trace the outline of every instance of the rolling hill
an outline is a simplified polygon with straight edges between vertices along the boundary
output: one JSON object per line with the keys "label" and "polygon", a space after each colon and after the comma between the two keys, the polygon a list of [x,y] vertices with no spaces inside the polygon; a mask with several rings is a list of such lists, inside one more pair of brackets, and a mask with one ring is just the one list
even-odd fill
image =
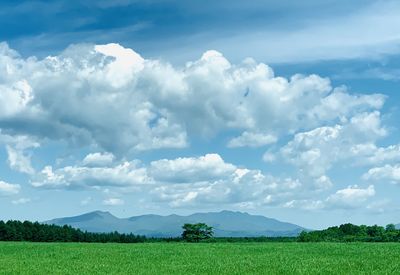
{"label": "rolling hill", "polygon": [[188,216],[172,215],[165,216],[155,215],[144,215],[127,218],[118,218],[108,212],[96,211],[77,216],[54,219],[46,222],[47,224],[66,225],[92,232],[106,232],[117,231],[121,233],[131,233],[153,237],[179,237],[182,231],[181,227],[185,223],[192,223],[203,222],[214,227],[214,236],[221,237],[244,237],[267,236],[297,236],[304,228],[297,225],[258,215],[252,215],[242,212],[223,211],[219,212],[197,213]]}

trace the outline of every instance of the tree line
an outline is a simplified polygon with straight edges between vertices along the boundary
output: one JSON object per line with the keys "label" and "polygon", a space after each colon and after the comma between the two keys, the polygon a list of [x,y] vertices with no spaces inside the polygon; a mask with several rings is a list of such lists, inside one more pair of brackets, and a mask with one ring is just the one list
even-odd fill
{"label": "tree line", "polygon": [[297,237],[269,237],[265,236],[255,237],[213,237],[213,228],[203,223],[195,224],[186,224],[182,227],[183,232],[181,237],[169,238],[147,238],[143,236],[132,234],[122,234],[117,232],[103,233],[95,233],[80,230],[67,225],[61,226],[56,225],[44,224],[37,222],[24,221],[24,222],[11,220],[6,222],[0,220],[0,241],[16,241],[39,242],[62,242],[119,243],[161,242],[179,242],[183,241],[192,242],[297,242],[396,242],[400,242],[400,230],[395,228],[394,224],[390,224],[385,227],[375,225],[371,226],[362,225],[358,226],[349,223],[338,226],[330,227],[324,230],[310,231],[304,231]]}
{"label": "tree line", "polygon": [[309,232],[303,231],[298,237],[298,241],[303,242],[400,242],[400,230],[396,228],[394,224],[390,224],[385,227],[380,226],[376,225],[371,226],[361,225],[359,226],[349,223],[338,226],[330,227],[324,230],[310,231]]}
{"label": "tree line", "polygon": [[108,242],[119,243],[136,243],[145,241],[147,237],[131,234],[121,234],[117,232],[103,233],[95,233],[83,231],[80,230],[67,225],[61,226],[44,224],[37,222],[24,221],[24,222],[11,220],[6,222],[0,220],[0,241],[16,241],[39,242],[97,242],[104,243]]}

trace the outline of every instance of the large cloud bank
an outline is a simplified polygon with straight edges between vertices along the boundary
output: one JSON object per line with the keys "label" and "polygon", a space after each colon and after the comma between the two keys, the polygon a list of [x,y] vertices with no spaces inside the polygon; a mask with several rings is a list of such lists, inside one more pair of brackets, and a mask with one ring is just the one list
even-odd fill
{"label": "large cloud bank", "polygon": [[[387,179],[399,183],[398,162],[400,158],[399,145],[380,147],[378,141],[390,134],[380,119],[386,96],[379,94],[352,94],[344,87],[332,87],[329,79],[313,75],[295,75],[288,79],[276,76],[269,66],[249,58],[238,64],[232,64],[219,52],[207,51],[199,59],[179,67],[160,60],[146,59],[134,51],[116,44],[98,45],[81,44],[71,46],[60,54],[39,60],[35,57],[23,58],[6,44],[0,43],[0,141],[5,144],[10,168],[29,176],[31,185],[38,188],[72,189],[113,187],[123,192],[131,190],[146,192],[154,201],[165,202],[174,207],[225,203],[248,207],[267,205],[278,205],[289,208],[322,209],[334,207],[351,208],[364,204],[377,193],[373,184],[343,186],[314,199],[317,193],[335,186],[328,174],[335,164],[348,161],[359,166],[370,166],[363,177],[365,181]],[[131,158],[137,152],[167,148],[182,148],[190,146],[191,140],[198,137],[213,138],[221,134],[227,135],[226,147],[268,147],[263,159],[268,163],[279,161],[293,166],[297,172],[289,177],[280,177],[228,163],[218,154],[155,160],[147,164]],[[63,166],[50,164],[36,171],[31,164],[32,150],[53,141],[61,141],[78,148],[90,148],[92,152],[74,164]],[[19,193],[20,185],[0,182],[1,193],[9,195]],[[103,201],[104,205],[123,205],[125,201],[117,197]]]}
{"label": "large cloud bank", "polygon": [[105,150],[118,154],[129,151],[163,148],[176,148],[188,146],[191,137],[197,135],[209,137],[227,130],[234,130],[239,134],[228,143],[229,147],[260,146],[275,142],[279,136],[303,129],[309,129],[352,116],[358,112],[382,108],[385,98],[382,94],[362,95],[349,94],[345,88],[332,88],[329,80],[315,75],[306,76],[296,75],[290,78],[276,77],[269,66],[247,58],[240,64],[231,64],[220,52],[208,51],[201,58],[182,67],[174,67],[168,63],[158,60],[145,59],[135,52],[117,44],[97,45],[79,45],[71,46],[59,55],[39,60],[35,58],[23,58],[3,42],[0,46],[0,127],[4,133],[35,136],[40,139],[62,139],[75,144],[93,144]]}

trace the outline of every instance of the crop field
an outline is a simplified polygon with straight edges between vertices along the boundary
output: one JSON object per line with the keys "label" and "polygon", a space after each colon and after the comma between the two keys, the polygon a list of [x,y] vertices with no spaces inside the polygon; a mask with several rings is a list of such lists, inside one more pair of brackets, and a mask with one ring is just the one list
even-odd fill
{"label": "crop field", "polygon": [[228,243],[152,243],[130,244],[46,243],[1,242],[0,247],[0,274],[7,274],[338,274],[400,274],[400,243]]}

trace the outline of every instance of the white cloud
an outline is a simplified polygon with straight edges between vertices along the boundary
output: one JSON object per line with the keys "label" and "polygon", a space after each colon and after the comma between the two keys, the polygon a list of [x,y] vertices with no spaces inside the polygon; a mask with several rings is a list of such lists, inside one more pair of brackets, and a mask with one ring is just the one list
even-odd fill
{"label": "white cloud", "polygon": [[125,203],[124,200],[123,200],[119,198],[110,198],[103,200],[103,203],[104,205],[113,206],[123,205]]}
{"label": "white cloud", "polygon": [[34,187],[51,188],[78,188],[106,186],[129,187],[151,183],[151,179],[147,175],[146,169],[138,166],[138,161],[126,162],[128,161],[109,167],[68,166],[54,170],[52,166],[47,166],[39,173],[35,177],[31,182]]}
{"label": "white cloud", "polygon": [[2,133],[0,128],[0,142],[6,144],[6,149],[8,157],[8,163],[11,169],[24,173],[32,175],[35,171],[31,164],[31,157],[32,153],[31,153],[30,149],[39,147],[40,144],[27,136],[12,136]]}
{"label": "white cloud", "polygon": [[[299,180],[290,178],[279,178],[264,174],[259,170],[252,170],[241,168],[226,162],[217,154],[207,154],[203,156],[186,158],[166,159],[151,162],[148,166],[141,165],[135,160],[118,163],[107,166],[68,166],[56,169],[48,165],[40,171],[31,182],[34,187],[41,188],[71,189],[84,188],[92,188],[102,191],[109,196],[117,196],[122,192],[144,192],[156,201],[166,203],[173,207],[197,206],[203,204],[215,205],[222,204],[231,205],[235,204],[274,205],[299,195],[298,192],[303,190],[303,185]],[[321,184],[325,185],[329,179],[321,178]],[[84,205],[87,200],[81,201]]]}
{"label": "white cloud", "polygon": [[0,116],[3,117],[7,116],[11,116],[23,110],[33,98],[32,93],[32,89],[29,85],[26,80],[21,80],[16,82],[9,86],[3,85],[0,84]]}
{"label": "white cloud", "polygon": [[385,100],[385,96],[374,94],[368,96],[362,95],[350,95],[347,91],[346,87],[342,86],[334,89],[332,93],[326,97],[321,99],[321,104],[316,106],[309,110],[308,115],[317,117],[322,120],[328,121],[333,119],[336,117],[342,118],[343,117],[350,117],[361,112],[366,111],[370,109],[380,109],[383,107]]}
{"label": "white cloud", "polygon": [[12,200],[12,203],[16,205],[25,204],[31,202],[31,199],[29,198],[18,198],[20,199]]}
{"label": "white cloud", "polygon": [[322,176],[316,179],[315,182],[315,186],[319,189],[327,189],[333,186],[333,184],[330,179],[330,178],[325,175],[322,175]]}
{"label": "white cloud", "polygon": [[208,181],[217,180],[229,176],[236,168],[234,165],[227,163],[217,154],[206,154],[205,156],[201,156],[197,158],[192,157],[190,158],[179,158],[172,160],[163,159],[151,162],[150,167],[150,173],[153,178],[158,181],[180,183]]}
{"label": "white cloud", "polygon": [[157,60],[145,59],[132,50],[116,44],[98,45],[73,45],[57,56],[51,56],[41,60],[34,58],[23,59],[3,42],[0,47],[0,86],[3,91],[0,101],[0,110],[0,127],[12,135],[29,135],[48,140],[66,140],[75,145],[90,144],[122,157],[132,151],[162,148],[180,148],[188,146],[190,138],[194,136],[213,136],[221,132],[232,130],[241,131],[240,137],[231,138],[230,146],[262,146],[273,142],[282,135],[291,134],[302,129],[311,129],[339,119],[350,118],[360,112],[380,109],[385,99],[383,95],[352,95],[344,88],[332,89],[329,79],[313,75],[306,76],[296,75],[290,78],[276,77],[269,66],[247,59],[239,64],[231,64],[220,52],[208,51],[198,60],[188,63],[182,68]]}
{"label": "white cloud", "polygon": [[381,167],[377,167],[371,168],[368,172],[363,175],[364,180],[387,180],[393,183],[400,183],[400,164],[392,165],[387,165]]}
{"label": "white cloud", "polygon": [[326,199],[317,199],[313,198],[307,199],[295,199],[282,204],[281,206],[285,208],[292,208],[308,210],[312,211],[317,210],[329,210],[344,209],[361,208],[365,208],[369,209],[373,204],[366,204],[368,200],[374,197],[376,193],[373,185],[371,185],[366,188],[362,188],[356,185],[352,186],[349,186],[346,188],[338,190],[333,194],[329,195]]}
{"label": "white cloud", "polygon": [[325,208],[325,204],[324,201],[318,200],[292,200],[283,204],[282,207],[287,208],[291,208],[309,210],[319,210]]}
{"label": "white cloud", "polygon": [[263,160],[263,161],[272,163],[273,162],[277,159],[277,156],[273,153],[269,151],[268,151],[264,153],[262,158]]}
{"label": "white cloud", "polygon": [[8,161],[11,168],[15,170],[23,173],[32,174],[34,173],[34,170],[31,165],[31,161],[30,156],[26,156],[22,151],[16,150],[10,146],[6,146],[6,148],[8,156]]}
{"label": "white cloud", "polygon": [[106,166],[111,165],[115,158],[116,157],[112,154],[107,152],[105,153],[100,153],[96,152],[98,153],[91,153],[86,156],[83,160],[83,162],[82,162],[84,166],[95,166],[93,167],[100,166]]}
{"label": "white cloud", "polygon": [[[276,177],[266,174],[259,170],[252,170],[238,167],[230,163],[225,162],[218,154],[207,154],[203,156],[171,159],[163,159],[151,162],[148,166],[141,164],[136,160],[121,162],[106,166],[102,163],[98,166],[69,166],[53,170],[51,166],[45,167],[31,183],[34,187],[43,188],[73,189],[80,188],[94,188],[102,191],[110,197],[102,203],[109,205],[124,203],[118,200],[120,192],[144,192],[153,202],[166,204],[170,207],[176,208],[206,206],[231,206],[247,208],[251,207],[276,206],[314,210],[361,207],[367,200],[375,195],[375,190],[373,184],[364,189],[357,186],[351,186],[340,190],[324,199],[318,199],[321,195],[321,190],[331,188],[333,184],[328,176],[324,175],[315,178],[312,188],[298,179],[287,177]],[[82,206],[88,204],[92,198],[88,197],[81,202]],[[97,154],[88,154],[92,156]]]}
{"label": "white cloud", "polygon": [[[240,168],[229,164],[229,170],[217,177],[209,176],[205,181],[206,175],[199,179],[197,176],[197,181],[185,181],[178,183],[171,180],[169,183],[161,182],[159,186],[153,189],[152,193],[157,201],[166,202],[172,207],[180,207],[202,205],[218,205],[225,204],[229,205],[233,204],[238,205],[257,205],[276,204],[287,198],[295,195],[297,191],[301,189],[302,185],[298,180],[289,178],[280,179],[269,175],[264,175],[260,170],[252,170]],[[169,171],[166,168],[165,172]],[[204,173],[207,173],[205,169]]]}
{"label": "white cloud", "polygon": [[342,124],[338,124],[334,126],[326,126],[317,128],[307,132],[303,132],[295,134],[293,139],[285,146],[280,151],[282,157],[287,161],[298,167],[306,174],[314,178],[318,178],[325,175],[328,170],[337,162],[353,159],[360,163],[360,161],[365,156],[362,151],[355,149],[372,144],[377,140],[385,136],[387,132],[385,128],[381,126],[380,117],[380,113],[376,111],[371,113],[364,113],[358,114],[348,120],[344,120]]}
{"label": "white cloud", "polygon": [[[148,97],[147,86],[145,76],[143,72],[141,77],[143,83],[137,83],[138,70],[143,70],[142,66],[137,65],[141,58],[133,51],[114,44],[95,47],[84,45],[70,47],[61,55],[39,60],[32,58],[24,60],[9,50],[3,51],[0,60],[0,71],[4,74],[0,81],[3,86],[10,87],[22,79],[31,86],[30,101],[24,101],[12,110],[0,116],[0,126],[11,134],[23,133],[45,138],[60,140],[65,139],[79,145],[83,143],[91,143],[99,146],[111,152],[124,153],[130,150],[138,150],[167,147],[178,148],[186,146],[186,133],[182,127],[171,119],[168,110],[163,110],[154,105]],[[0,104],[7,104],[12,98],[0,98]],[[5,44],[1,45],[6,48]]]}
{"label": "white cloud", "polygon": [[138,54],[132,50],[123,47],[118,44],[113,43],[105,45],[95,45],[95,51],[104,55],[105,56],[109,56],[115,58],[114,61],[106,66],[105,75],[107,79],[112,85],[113,87],[118,88],[127,84],[132,80],[135,74],[140,71],[144,68],[144,59]]}
{"label": "white cloud", "polygon": [[350,150],[352,154],[362,156],[364,156],[357,161],[361,164],[370,165],[376,165],[384,163],[394,163],[400,161],[400,145],[391,145],[387,147],[378,147],[372,143],[366,143],[364,144],[360,144],[353,146]]}
{"label": "white cloud", "polygon": [[18,194],[21,188],[20,185],[16,184],[13,184],[5,182],[0,180],[0,195],[5,195],[3,196]]}
{"label": "white cloud", "polygon": [[232,148],[235,147],[259,147],[270,144],[274,143],[277,141],[277,137],[274,136],[269,134],[255,133],[244,131],[241,135],[237,137],[232,139],[228,142],[227,146]]}
{"label": "white cloud", "polygon": [[326,200],[326,203],[331,206],[337,208],[351,208],[356,207],[363,203],[368,199],[375,196],[375,189],[373,185],[371,185],[364,189],[355,185],[353,186],[348,186],[347,188],[339,190],[334,194],[330,195]]}

